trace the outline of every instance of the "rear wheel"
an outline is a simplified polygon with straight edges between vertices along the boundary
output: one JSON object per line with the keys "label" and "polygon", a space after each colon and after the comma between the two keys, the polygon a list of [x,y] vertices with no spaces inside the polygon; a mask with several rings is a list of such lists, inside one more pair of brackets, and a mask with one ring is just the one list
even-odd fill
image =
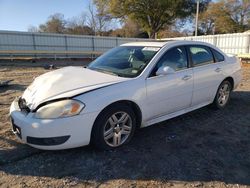
{"label": "rear wheel", "polygon": [[119,147],[129,142],[131,139],[134,133],[136,125],[136,120],[135,115],[132,109],[128,106],[123,104],[118,104],[120,105],[115,105],[103,111],[98,117],[93,127],[92,136],[92,143],[98,148],[104,150],[115,148]]}
{"label": "rear wheel", "polygon": [[213,104],[212,104],[214,108],[220,109],[224,108],[228,103],[230,99],[230,95],[232,90],[232,84],[228,81],[226,80],[222,82],[219,87],[216,94]]}

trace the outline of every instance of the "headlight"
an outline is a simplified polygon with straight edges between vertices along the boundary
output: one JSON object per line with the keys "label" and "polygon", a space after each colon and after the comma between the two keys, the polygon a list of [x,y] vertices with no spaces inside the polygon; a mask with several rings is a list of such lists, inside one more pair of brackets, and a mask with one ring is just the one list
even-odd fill
{"label": "headlight", "polygon": [[84,104],[79,101],[75,100],[61,100],[63,101],[59,101],[47,104],[48,105],[43,106],[37,110],[35,114],[35,118],[44,119],[52,119],[57,118],[68,117],[76,115],[78,115],[85,106]]}

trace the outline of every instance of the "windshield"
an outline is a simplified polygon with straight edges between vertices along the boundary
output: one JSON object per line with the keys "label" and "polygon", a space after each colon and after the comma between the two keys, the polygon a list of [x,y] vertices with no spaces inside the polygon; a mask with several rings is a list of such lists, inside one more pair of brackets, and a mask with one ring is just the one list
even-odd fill
{"label": "windshield", "polygon": [[113,49],[104,54],[92,62],[88,67],[90,69],[110,74],[125,77],[135,77],[139,75],[157,52],[160,48],[158,47],[133,46],[121,46]]}

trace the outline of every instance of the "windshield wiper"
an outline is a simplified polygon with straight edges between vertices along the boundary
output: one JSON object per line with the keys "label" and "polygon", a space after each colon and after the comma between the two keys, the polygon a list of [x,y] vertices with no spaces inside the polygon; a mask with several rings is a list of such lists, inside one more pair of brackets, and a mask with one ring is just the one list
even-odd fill
{"label": "windshield wiper", "polygon": [[108,74],[116,76],[120,76],[117,74],[103,69],[95,68],[91,68],[92,70],[96,70],[96,71]]}

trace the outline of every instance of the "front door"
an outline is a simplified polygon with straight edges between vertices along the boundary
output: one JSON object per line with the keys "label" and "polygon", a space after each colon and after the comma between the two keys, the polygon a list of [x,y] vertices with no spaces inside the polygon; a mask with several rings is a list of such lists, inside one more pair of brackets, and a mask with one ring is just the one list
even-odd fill
{"label": "front door", "polygon": [[[188,65],[187,55],[185,47],[175,47],[168,50],[160,59],[152,71],[149,77],[146,81],[147,97],[147,112],[145,115],[147,120],[149,120],[169,114],[190,107],[191,103],[193,86],[193,70]],[[174,69],[175,71],[174,73],[166,75],[157,75],[155,74],[160,66],[168,66]]]}

